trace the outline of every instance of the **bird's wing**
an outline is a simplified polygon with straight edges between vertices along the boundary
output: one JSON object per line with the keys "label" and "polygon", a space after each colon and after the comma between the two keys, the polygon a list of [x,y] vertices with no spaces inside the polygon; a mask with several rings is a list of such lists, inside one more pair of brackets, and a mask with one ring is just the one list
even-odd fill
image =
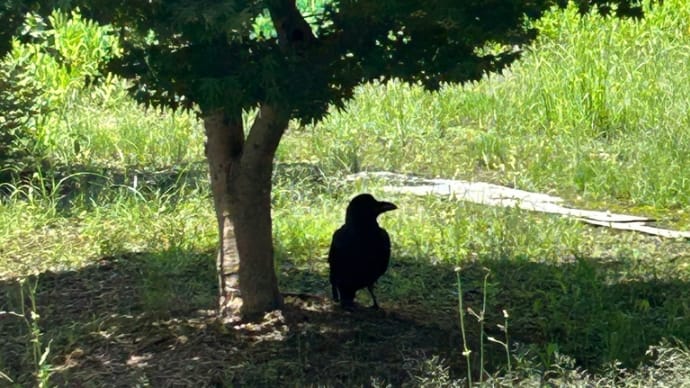
{"label": "bird's wing", "polygon": [[345,237],[346,233],[343,226],[334,232],[331,243],[329,251],[328,260],[332,270],[335,265],[336,267],[346,259],[343,254],[347,249],[347,242]]}
{"label": "bird's wing", "polygon": [[382,228],[381,229],[381,234],[382,244],[386,259],[387,258],[389,258],[391,253],[391,244],[390,237],[386,230]]}
{"label": "bird's wing", "polygon": [[391,253],[391,244],[389,235],[385,229],[381,228],[380,227],[374,250],[374,255],[375,259],[371,262],[372,267],[371,274],[374,281],[385,273],[388,267]]}

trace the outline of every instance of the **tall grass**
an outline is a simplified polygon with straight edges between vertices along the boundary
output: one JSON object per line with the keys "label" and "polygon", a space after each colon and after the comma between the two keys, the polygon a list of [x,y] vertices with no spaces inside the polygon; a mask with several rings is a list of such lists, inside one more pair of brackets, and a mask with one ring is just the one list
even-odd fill
{"label": "tall grass", "polygon": [[387,85],[368,85],[359,89],[356,98],[348,104],[346,113],[335,111],[321,124],[292,133],[283,146],[282,156],[319,162],[330,172],[381,168],[427,175],[492,180],[534,190],[552,190],[574,198],[581,196],[589,200],[613,201],[664,208],[686,206],[690,201],[690,182],[684,173],[690,168],[690,136],[689,132],[690,78],[686,70],[690,64],[688,24],[690,7],[685,1],[676,0],[654,7],[645,2],[646,17],[640,20],[626,19],[590,14],[580,18],[575,7],[549,13],[537,23],[542,35],[508,71],[462,87],[448,86],[435,94],[425,92],[418,86],[407,86],[394,82]]}
{"label": "tall grass", "polygon": [[140,168],[157,169],[188,164],[203,161],[203,130],[194,113],[185,111],[175,112],[166,109],[146,108],[131,100],[125,90],[127,83],[121,80],[114,79],[112,84],[83,92],[65,106],[66,114],[48,117],[55,133],[48,147],[48,152],[56,163],[89,166],[96,166],[120,168]]}
{"label": "tall grass", "polygon": [[131,252],[182,251],[207,251],[213,249],[215,241],[215,228],[208,221],[212,216],[211,202],[205,191],[182,185],[173,188],[155,190],[143,184],[138,188],[122,185],[116,185],[109,179],[95,182],[83,181],[84,186],[96,184],[105,188],[96,192],[72,193],[79,188],[79,174],[62,179],[58,182],[52,182],[50,177],[37,177],[34,182],[49,181],[45,186],[27,183],[12,187],[5,185],[4,190],[12,190],[10,195],[0,200],[0,244],[3,248],[3,258],[0,262],[0,278],[6,278],[38,273],[48,270],[66,270],[78,267],[101,257]]}

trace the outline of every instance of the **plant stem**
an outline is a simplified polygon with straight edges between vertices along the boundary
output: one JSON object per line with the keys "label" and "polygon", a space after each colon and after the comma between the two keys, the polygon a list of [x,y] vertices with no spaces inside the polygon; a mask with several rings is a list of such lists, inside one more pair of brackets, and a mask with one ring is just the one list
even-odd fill
{"label": "plant stem", "polygon": [[487,272],[484,278],[483,287],[483,299],[481,312],[479,317],[480,329],[480,371],[479,382],[481,387],[483,382],[484,366],[484,348],[485,326],[485,315],[487,300],[487,282],[490,272]]}
{"label": "plant stem", "polygon": [[458,297],[458,306],[460,327],[462,336],[463,346],[463,354],[466,358],[467,370],[468,386],[472,386],[471,366],[471,362],[470,357],[471,351],[468,349],[464,321],[464,313],[462,291],[461,279],[460,274],[460,267],[456,267],[455,269],[457,281]]}

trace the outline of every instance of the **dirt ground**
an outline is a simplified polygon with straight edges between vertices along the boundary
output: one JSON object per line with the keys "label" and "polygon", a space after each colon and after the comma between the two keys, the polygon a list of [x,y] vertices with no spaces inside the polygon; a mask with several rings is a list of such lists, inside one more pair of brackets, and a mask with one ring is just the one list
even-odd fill
{"label": "dirt ground", "polygon": [[[300,387],[421,386],[425,378],[437,385],[467,376],[458,312],[457,274],[462,278],[463,310],[480,314],[486,290],[485,341],[480,345],[479,322],[472,313],[464,314],[474,379],[478,376],[480,349],[485,349],[485,370],[502,378],[507,368],[505,349],[487,338],[503,339],[504,311],[510,312],[510,348],[515,370],[540,380],[545,371],[533,368],[545,365],[543,350],[558,346],[558,351],[571,357],[576,367],[588,371],[607,371],[609,353],[618,350],[625,369],[649,361],[647,349],[670,337],[687,343],[686,305],[674,301],[688,300],[688,282],[676,272],[687,260],[687,243],[642,238],[634,244],[641,249],[661,249],[679,254],[655,261],[603,256],[565,259],[557,263],[516,258],[467,262],[458,274],[449,263],[413,257],[396,257],[376,286],[381,311],[362,306],[349,312],[331,303],[325,260],[278,260],[277,273],[281,289],[304,297],[285,296],[285,307],[254,323],[236,324],[217,319],[214,309],[217,292],[214,252],[179,251],[127,253],[98,259],[78,270],[42,273],[26,279],[22,288],[16,279],[0,280],[0,371],[14,380],[14,387],[35,386],[43,352],[48,349],[42,371],[50,373],[49,386],[65,387]],[[610,332],[614,326],[626,330],[618,343]],[[357,301],[368,306],[366,291]],[[614,318],[623,322],[611,327]],[[0,374],[0,387],[7,383]]]}
{"label": "dirt ground", "polygon": [[[447,361],[451,375],[462,377],[462,344],[453,299],[445,309],[405,308],[389,304],[379,311],[360,306],[354,311],[345,311],[334,305],[326,296],[286,297],[284,310],[268,313],[260,323],[227,324],[216,318],[212,306],[213,284],[209,285],[206,298],[196,298],[182,292],[159,295],[167,300],[165,309],[150,309],[152,295],[142,285],[142,268],[136,255],[102,259],[95,265],[76,271],[40,274],[36,296],[42,346],[51,345],[47,361],[53,367],[50,386],[89,387],[123,387],[142,386],[165,387],[248,386],[337,386],[415,385],[414,375],[420,368],[420,361],[436,356]],[[21,386],[35,385],[35,369],[27,322],[15,316],[5,316],[0,319],[0,335],[2,346],[0,369]],[[1,283],[0,289],[7,301],[2,304],[11,311],[20,311],[18,284],[12,280]],[[31,309],[29,298],[24,294],[25,307]],[[183,276],[172,283],[185,282]]]}

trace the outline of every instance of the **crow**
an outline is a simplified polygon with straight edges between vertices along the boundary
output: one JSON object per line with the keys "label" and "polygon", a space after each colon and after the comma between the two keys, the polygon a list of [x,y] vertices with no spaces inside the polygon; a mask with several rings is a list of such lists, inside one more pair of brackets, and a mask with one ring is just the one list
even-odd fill
{"label": "crow", "polygon": [[353,306],[356,291],[366,287],[372,296],[373,303],[372,308],[379,307],[373,291],[373,287],[378,278],[384,274],[389,264],[391,249],[390,238],[386,230],[380,227],[377,222],[377,218],[380,214],[398,208],[394,203],[379,201],[369,194],[360,194],[353,198],[347,207],[345,224],[334,232],[329,252],[330,280],[334,302],[338,300],[345,309]]}

